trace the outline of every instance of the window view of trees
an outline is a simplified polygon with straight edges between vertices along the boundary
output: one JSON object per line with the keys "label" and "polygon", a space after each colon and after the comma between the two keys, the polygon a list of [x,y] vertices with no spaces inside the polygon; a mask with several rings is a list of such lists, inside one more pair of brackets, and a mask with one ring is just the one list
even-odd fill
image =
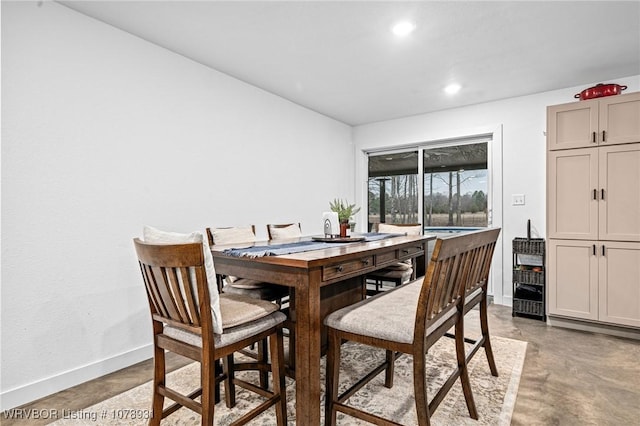
{"label": "window view of trees", "polygon": [[[488,224],[487,197],[488,193],[487,172],[487,142],[428,148],[407,152],[369,156],[368,207],[370,225],[377,222],[398,223],[422,223],[426,227],[482,227]],[[419,212],[418,204],[420,187],[418,179],[423,179],[423,212]],[[423,173],[418,174],[418,157],[423,154]]]}
{"label": "window view of trees", "polygon": [[486,192],[487,170],[462,171],[452,171],[445,173],[430,173],[425,175],[425,196],[424,200],[425,216],[424,226],[487,226],[487,196]]}
{"label": "window view of trees", "polygon": [[[418,210],[418,175],[411,175],[389,176],[369,179],[369,223],[377,223],[381,222],[381,203],[384,205],[386,223],[420,223],[420,216]],[[381,193],[384,193],[384,201],[381,202]]]}

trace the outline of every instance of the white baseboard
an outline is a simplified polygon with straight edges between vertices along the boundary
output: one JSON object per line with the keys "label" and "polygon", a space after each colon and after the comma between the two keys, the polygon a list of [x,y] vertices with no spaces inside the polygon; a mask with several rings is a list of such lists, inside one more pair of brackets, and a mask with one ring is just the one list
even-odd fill
{"label": "white baseboard", "polygon": [[44,397],[88,381],[105,375],[153,357],[153,345],[149,344],[107,359],[102,360],[89,364],[34,382],[5,391],[0,394],[0,411],[8,410],[31,402]]}
{"label": "white baseboard", "polygon": [[577,330],[611,335],[636,340],[640,340],[640,329],[631,327],[625,327],[579,320],[549,315],[547,318],[547,325],[566,328]]}

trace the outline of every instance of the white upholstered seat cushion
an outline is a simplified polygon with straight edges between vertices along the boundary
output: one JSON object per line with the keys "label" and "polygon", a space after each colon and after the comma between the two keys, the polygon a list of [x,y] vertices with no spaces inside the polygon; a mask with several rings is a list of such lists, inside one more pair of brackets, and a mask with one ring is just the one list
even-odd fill
{"label": "white upholstered seat cushion", "polygon": [[402,282],[409,280],[411,277],[413,270],[410,266],[408,269],[398,269],[390,267],[373,272],[367,275],[368,278],[380,280],[399,280]]}
{"label": "white upholstered seat cushion", "polygon": [[[424,279],[419,279],[336,311],[326,317],[324,323],[332,328],[365,336],[403,343],[413,343],[415,320],[418,300]],[[457,313],[455,309],[450,309],[447,313],[434,322],[428,325],[427,334]]]}
{"label": "white upholstered seat cushion", "polygon": [[273,227],[275,226],[270,227],[271,240],[288,239],[301,237],[301,230],[300,225],[296,223],[285,227]]}
{"label": "white upholstered seat cushion", "polygon": [[[267,301],[253,299],[246,296],[222,294],[221,299],[221,307],[224,320],[223,326],[225,331],[221,334],[214,334],[214,343],[216,347],[223,347],[264,331],[286,320],[286,315],[278,311],[277,305]],[[163,334],[175,339],[199,347],[203,346],[201,336],[173,326],[165,326]]]}
{"label": "white upholstered seat cushion", "polygon": [[259,299],[269,301],[273,301],[281,299],[289,294],[287,287],[275,285],[266,285],[262,287],[254,288],[246,288],[236,287],[233,285],[225,285],[222,290],[224,294],[236,294],[245,295],[255,299]]}
{"label": "white upholstered seat cushion", "polygon": [[222,327],[223,321],[220,306],[219,294],[216,279],[216,275],[212,256],[207,239],[199,232],[194,232],[187,234],[164,231],[148,226],[144,226],[143,231],[143,241],[150,243],[173,244],[196,243],[200,242],[203,246],[203,252],[205,267],[209,290],[213,321],[213,328],[215,333],[222,333]]}
{"label": "white upholstered seat cushion", "polygon": [[408,226],[400,226],[392,224],[380,223],[378,225],[378,233],[396,233],[410,235],[421,235],[422,229],[422,225]]}
{"label": "white upholstered seat cushion", "polygon": [[466,294],[465,297],[465,304],[469,303],[470,302],[475,298],[481,294],[483,290],[482,287],[477,287],[474,289],[472,289],[472,291]]}
{"label": "white upholstered seat cushion", "polygon": [[408,261],[404,261],[395,263],[384,268],[386,270],[400,270],[404,271],[408,270],[412,270],[412,263],[411,265],[410,260]]}
{"label": "white upholstered seat cushion", "polygon": [[[218,245],[237,244],[251,245],[257,240],[252,226],[246,226],[244,227],[215,228],[211,228],[211,233],[214,244]],[[238,288],[249,288],[249,286],[253,286],[255,288],[263,287],[267,284],[254,280],[249,280],[252,282],[239,283]],[[227,276],[224,278],[225,286],[236,284],[236,281],[244,280],[235,276]]]}
{"label": "white upholstered seat cushion", "polygon": [[230,286],[235,288],[248,289],[256,289],[260,288],[265,287],[266,283],[256,280],[245,278],[232,277],[235,278],[227,284]]}
{"label": "white upholstered seat cushion", "polygon": [[256,237],[251,226],[245,227],[217,228],[211,228],[214,244],[219,245],[242,243],[252,243],[256,241]]}
{"label": "white upholstered seat cushion", "polygon": [[261,318],[269,315],[279,310],[278,305],[266,300],[260,300],[243,295],[231,294],[222,294],[220,298],[220,303],[223,320],[223,328],[225,331],[229,329]]}

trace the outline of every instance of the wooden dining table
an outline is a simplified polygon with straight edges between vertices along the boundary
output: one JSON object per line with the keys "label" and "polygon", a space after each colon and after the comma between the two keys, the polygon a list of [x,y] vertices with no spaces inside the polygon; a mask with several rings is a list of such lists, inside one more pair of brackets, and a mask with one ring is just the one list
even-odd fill
{"label": "wooden dining table", "polygon": [[[326,341],[323,322],[325,316],[338,309],[363,299],[366,294],[366,274],[397,262],[412,259],[417,276],[423,276],[426,269],[427,242],[436,238],[432,235],[407,236],[403,235],[379,240],[329,244],[325,247],[304,252],[257,257],[232,256],[224,252],[231,246],[217,245],[211,247],[217,274],[237,276],[290,287],[292,314],[295,326],[295,357],[290,360],[295,377],[296,401],[296,424],[308,426],[320,425],[320,400],[321,396],[320,361]],[[253,246],[281,246],[282,241],[274,242],[256,242]],[[310,240],[308,236],[298,241]],[[290,242],[299,240],[286,240]]]}

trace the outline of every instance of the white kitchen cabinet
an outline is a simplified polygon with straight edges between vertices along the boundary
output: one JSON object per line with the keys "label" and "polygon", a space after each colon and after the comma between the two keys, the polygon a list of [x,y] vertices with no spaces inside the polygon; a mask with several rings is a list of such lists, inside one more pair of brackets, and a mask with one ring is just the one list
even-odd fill
{"label": "white kitchen cabinet", "polygon": [[583,101],[551,106],[547,110],[547,132],[548,150],[570,149],[594,146],[633,143],[640,141],[640,92],[599,98]]}

